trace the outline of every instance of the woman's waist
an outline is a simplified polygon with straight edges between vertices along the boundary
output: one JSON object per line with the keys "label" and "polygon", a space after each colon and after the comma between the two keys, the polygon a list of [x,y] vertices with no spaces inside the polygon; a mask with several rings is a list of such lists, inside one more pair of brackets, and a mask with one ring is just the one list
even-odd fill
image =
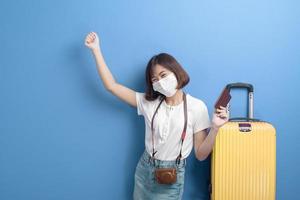
{"label": "woman's waist", "polygon": [[168,167],[177,165],[179,167],[184,167],[186,164],[186,158],[181,158],[179,163],[176,163],[176,159],[172,160],[164,160],[160,159],[153,157],[155,158],[152,158],[148,151],[145,148],[145,151],[143,153],[142,158],[145,162],[150,163],[152,163],[159,167]]}

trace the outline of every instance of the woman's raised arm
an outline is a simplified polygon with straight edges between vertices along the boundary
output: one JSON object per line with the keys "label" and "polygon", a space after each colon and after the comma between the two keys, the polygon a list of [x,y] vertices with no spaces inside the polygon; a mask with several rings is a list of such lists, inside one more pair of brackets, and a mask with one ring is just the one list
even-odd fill
{"label": "woman's raised arm", "polygon": [[95,32],[91,32],[86,36],[85,41],[85,45],[89,48],[90,48],[95,59],[98,72],[99,75],[106,89],[113,94],[125,102],[134,107],[136,107],[136,102],[135,91],[118,83],[117,83],[109,69],[106,64],[100,48],[99,39],[96,33]]}

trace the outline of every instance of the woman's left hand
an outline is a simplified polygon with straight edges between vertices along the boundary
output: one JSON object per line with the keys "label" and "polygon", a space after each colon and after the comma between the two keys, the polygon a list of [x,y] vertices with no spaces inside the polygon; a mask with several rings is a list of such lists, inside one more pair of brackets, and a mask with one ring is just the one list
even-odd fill
{"label": "woman's left hand", "polygon": [[213,114],[212,123],[212,127],[219,129],[217,128],[219,128],[227,122],[229,117],[228,112],[228,106],[227,108],[225,107],[220,106],[220,109],[215,109],[215,112]]}

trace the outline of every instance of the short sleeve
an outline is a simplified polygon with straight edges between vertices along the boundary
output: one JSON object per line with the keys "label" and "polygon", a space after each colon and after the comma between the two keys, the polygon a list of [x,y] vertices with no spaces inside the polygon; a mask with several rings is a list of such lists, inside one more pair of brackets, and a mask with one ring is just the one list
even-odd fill
{"label": "short sleeve", "polygon": [[145,96],[145,93],[137,92],[135,93],[136,95],[137,111],[137,114],[140,115],[144,115],[145,111],[145,102],[146,100],[144,96]]}
{"label": "short sleeve", "polygon": [[205,129],[209,128],[210,126],[211,125],[209,116],[207,107],[204,102],[200,101],[199,105],[197,105],[197,108],[195,110],[195,120],[193,128],[193,133],[196,133]]}

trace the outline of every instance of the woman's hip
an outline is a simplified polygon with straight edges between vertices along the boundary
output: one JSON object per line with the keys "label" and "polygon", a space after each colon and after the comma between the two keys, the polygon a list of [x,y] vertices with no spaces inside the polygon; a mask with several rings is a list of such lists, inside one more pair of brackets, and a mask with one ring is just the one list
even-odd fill
{"label": "woman's hip", "polygon": [[[174,161],[151,160],[151,156],[145,150],[140,159],[136,167],[135,176],[134,199],[181,199],[182,194],[183,192],[186,161],[185,159],[178,164]],[[156,181],[155,174],[155,168],[167,168],[170,167],[176,167],[176,182],[172,184],[161,184]]]}

